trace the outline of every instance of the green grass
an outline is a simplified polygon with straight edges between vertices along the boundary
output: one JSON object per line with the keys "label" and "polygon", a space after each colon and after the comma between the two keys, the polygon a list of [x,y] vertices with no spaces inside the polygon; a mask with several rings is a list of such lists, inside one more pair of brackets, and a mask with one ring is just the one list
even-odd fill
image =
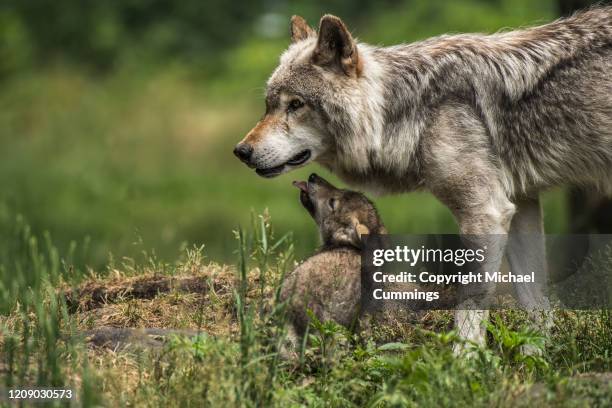
{"label": "green grass", "polygon": [[[39,240],[23,222],[13,227],[15,248],[9,254],[0,252],[1,360],[0,387],[52,386],[75,389],[82,406],[278,406],[397,407],[514,406],[609,406],[612,401],[610,382],[612,333],[612,314],[608,310],[583,312],[557,311],[549,341],[545,341],[538,333],[525,329],[526,316],[518,311],[497,312],[489,328],[489,349],[474,349],[471,358],[453,356],[452,347],[460,339],[446,329],[449,320],[444,312],[434,312],[427,320],[404,328],[399,334],[394,327],[374,326],[373,338],[352,334],[331,322],[313,321],[297,362],[284,361],[277,353],[285,337],[283,305],[278,300],[278,288],[286,270],[292,267],[293,247],[290,236],[273,235],[268,217],[254,217],[250,229],[237,231],[237,265],[229,282],[219,265],[206,263],[199,248],[190,249],[172,265],[154,261],[122,267],[125,274],[154,276],[208,273],[215,291],[194,310],[190,295],[178,293],[160,294],[143,305],[161,319],[163,327],[189,327],[202,330],[213,309],[230,311],[229,322],[217,322],[236,327],[224,333],[207,331],[192,338],[171,338],[162,350],[135,349],[120,351],[86,348],[79,333],[87,326],[97,327],[118,312],[101,312],[89,322],[82,322],[82,311],[68,309],[62,289],[76,284],[91,274],[79,269],[83,260],[73,263],[66,260],[78,258],[78,250],[64,258],[48,239]],[[128,326],[146,312],[130,299],[115,299],[105,307],[135,305],[119,310],[132,320],[119,320]],[[525,344],[542,349],[542,356],[527,356],[520,351]],[[98,283],[111,285],[113,281],[102,274],[93,279]],[[186,308],[171,309],[185,301]]]}

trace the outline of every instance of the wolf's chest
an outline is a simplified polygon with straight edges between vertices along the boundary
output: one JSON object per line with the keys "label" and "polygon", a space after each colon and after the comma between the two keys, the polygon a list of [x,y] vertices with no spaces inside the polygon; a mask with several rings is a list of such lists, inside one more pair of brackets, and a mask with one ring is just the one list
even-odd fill
{"label": "wolf's chest", "polygon": [[361,190],[373,195],[378,196],[408,192],[417,190],[422,187],[422,183],[414,172],[408,172],[396,173],[392,171],[381,171],[371,168],[364,172],[357,171],[343,168],[337,168],[335,169],[329,169],[335,174],[344,182],[353,188]]}

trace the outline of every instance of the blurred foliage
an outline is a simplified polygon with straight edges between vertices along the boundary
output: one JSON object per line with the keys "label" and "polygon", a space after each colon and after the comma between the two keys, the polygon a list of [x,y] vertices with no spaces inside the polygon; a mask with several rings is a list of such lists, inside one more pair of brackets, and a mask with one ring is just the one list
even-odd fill
{"label": "blurred foliage", "polygon": [[[238,42],[249,29],[244,23],[252,15],[258,14],[262,9],[263,1],[234,1],[230,2],[219,0],[195,1],[145,0],[110,0],[101,2],[74,0],[43,0],[31,1],[9,0],[3,17],[25,33],[22,37],[14,40],[18,47],[23,42],[29,42],[36,63],[44,63],[57,57],[66,58],[97,67],[106,68],[112,65],[122,51],[129,47],[142,46],[161,55],[179,55],[190,56],[200,54],[205,55]],[[16,28],[9,26],[8,31]],[[8,43],[8,48],[15,44]]]}
{"label": "blurred foliage", "polygon": [[[369,43],[390,45],[448,32],[471,31],[488,32],[547,21],[557,17],[555,1],[483,0],[290,1],[222,1],[110,0],[101,3],[72,0],[4,1],[0,7],[0,230],[0,242],[10,239],[5,233],[20,213],[38,234],[48,229],[62,251],[73,241],[91,237],[91,254],[96,266],[105,264],[110,251],[117,256],[137,256],[141,250],[155,248],[161,258],[173,259],[182,243],[204,243],[206,257],[222,260],[232,259],[232,228],[248,223],[251,208],[261,213],[267,207],[274,218],[281,234],[294,230],[298,258],[310,253],[318,243],[315,225],[299,204],[297,192],[289,183],[314,171],[330,176],[315,165],[273,180],[262,180],[232,156],[232,147],[253,125],[263,112],[263,86],[288,43],[288,25],[291,14],[302,14],[314,27],[325,12],[342,16],[356,36]],[[389,231],[400,233],[433,233],[457,231],[451,214],[427,193],[375,198]],[[565,203],[560,191],[545,196],[547,226],[550,232],[562,232],[566,229]]]}
{"label": "blurred foliage", "polygon": [[229,1],[217,0],[109,0],[101,2],[74,0],[39,0],[33,1],[5,0],[0,16],[0,34],[4,38],[0,51],[5,58],[0,59],[1,69],[5,72],[21,68],[28,64],[44,64],[57,59],[68,59],[98,69],[112,68],[126,50],[133,51],[135,47],[142,53],[161,57],[178,58],[203,62],[228,47],[236,45],[246,37],[258,33],[267,36],[276,36],[282,31],[284,35],[288,30],[285,18],[278,19],[294,9],[312,17],[317,17],[323,8],[351,19],[368,13],[375,7],[383,7],[396,2],[391,1],[375,2],[363,0],[307,1],[280,1],[246,0]]}

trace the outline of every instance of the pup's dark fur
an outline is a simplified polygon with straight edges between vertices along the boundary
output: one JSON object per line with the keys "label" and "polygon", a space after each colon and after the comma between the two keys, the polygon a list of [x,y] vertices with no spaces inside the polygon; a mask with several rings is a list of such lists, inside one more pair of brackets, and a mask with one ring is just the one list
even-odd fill
{"label": "pup's dark fur", "polygon": [[320,321],[332,320],[347,327],[352,327],[358,317],[361,294],[360,274],[361,268],[361,234],[385,234],[385,229],[373,204],[362,194],[352,191],[337,189],[322,178],[312,174],[307,182],[294,182],[299,189],[301,202],[318,224],[323,246],[316,254],[306,260],[287,276],[281,290],[281,300],[286,302],[290,325],[289,338],[292,343],[304,334],[309,321],[306,310],[310,309]]}

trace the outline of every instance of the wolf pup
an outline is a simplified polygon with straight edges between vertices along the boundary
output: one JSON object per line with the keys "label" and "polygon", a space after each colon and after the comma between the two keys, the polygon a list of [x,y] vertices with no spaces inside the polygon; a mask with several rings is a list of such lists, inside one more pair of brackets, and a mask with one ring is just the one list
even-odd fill
{"label": "wolf pup", "polygon": [[373,204],[362,194],[352,191],[338,189],[316,174],[310,174],[308,181],[293,182],[300,190],[300,201],[318,225],[322,246],[316,254],[306,260],[287,276],[281,289],[281,300],[287,302],[287,311],[290,323],[288,341],[295,346],[298,338],[304,336],[309,320],[306,310],[310,309],[319,320],[332,320],[347,327],[352,327],[358,317],[361,294],[361,234],[385,234],[386,230]]}
{"label": "wolf pup", "polygon": [[[348,183],[377,193],[395,193],[423,189],[430,191],[453,212],[462,233],[498,237],[488,246],[495,249],[482,267],[489,271],[498,271],[504,251],[513,272],[538,271],[537,281],[546,282],[545,249],[539,193],[550,187],[568,184],[595,188],[607,194],[612,191],[612,6],[601,6],[541,26],[487,35],[477,34],[444,35],[419,42],[380,48],[356,41],[339,17],[323,15],[317,33],[298,15],[291,19],[291,44],[268,81],[265,115],[235,148],[234,153],[262,177],[273,177],[317,160]],[[456,311],[455,322],[461,336],[482,344],[485,340],[485,311],[467,309]],[[517,283],[515,287],[523,307],[533,310],[547,309],[548,303],[537,286]],[[516,235],[507,246],[507,234]]]}

